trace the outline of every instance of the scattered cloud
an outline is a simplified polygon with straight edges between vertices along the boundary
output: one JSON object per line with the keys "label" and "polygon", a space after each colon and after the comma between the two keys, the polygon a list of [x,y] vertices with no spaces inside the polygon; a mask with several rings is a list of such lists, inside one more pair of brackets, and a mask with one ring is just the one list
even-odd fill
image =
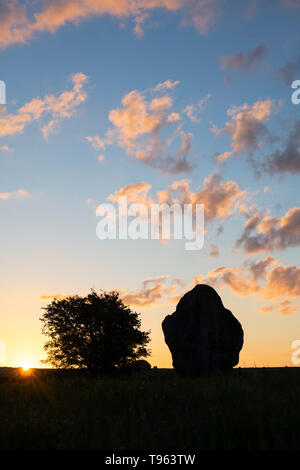
{"label": "scattered cloud", "polygon": [[92,146],[95,150],[105,149],[105,145],[106,145],[104,141],[98,136],[93,136],[95,137],[89,136],[87,136],[86,139]]}
{"label": "scattered cloud", "polygon": [[123,187],[119,190],[107,197],[107,199],[113,202],[117,202],[119,197],[126,196],[128,203],[133,202],[141,203],[145,204],[150,202],[151,203],[154,201],[148,197],[148,193],[151,188],[151,184],[144,182],[136,183],[129,184]]}
{"label": "scattered cloud", "polygon": [[246,4],[245,7],[245,15],[248,20],[251,20],[255,18],[256,17],[259,6],[258,0],[252,0],[252,1]]}
{"label": "scattered cloud", "polygon": [[79,105],[86,100],[88,94],[82,89],[87,80],[87,76],[82,73],[75,73],[71,78],[74,88],[70,91],[63,91],[59,96],[51,95],[46,95],[43,99],[39,98],[35,98],[23,106],[15,113],[2,113],[0,116],[0,137],[23,133],[25,127],[31,123],[39,120],[45,115],[50,115],[51,119],[47,124],[42,127],[41,131],[45,139],[48,139],[50,133],[54,131],[63,119],[71,117]]}
{"label": "scattered cloud", "polygon": [[293,315],[298,310],[299,306],[288,300],[287,300],[274,305],[274,304],[261,307],[260,311],[265,314],[272,313],[288,316],[289,315]]}
{"label": "scattered cloud", "polygon": [[266,258],[253,262],[249,262],[249,261],[245,263],[251,273],[253,277],[256,281],[259,280],[264,279],[266,276],[267,271],[272,265],[277,264],[281,261],[275,259],[271,256],[267,256]]}
{"label": "scattered cloud", "polygon": [[207,222],[218,218],[226,218],[239,211],[240,206],[247,196],[247,191],[241,190],[235,181],[229,181],[223,182],[221,175],[213,174],[204,179],[203,189],[196,193],[192,193],[190,196],[191,203],[196,204],[204,204],[205,208],[205,218]]}
{"label": "scattered cloud", "polygon": [[0,193],[0,201],[5,201],[11,199],[16,199],[25,198],[29,196],[29,192],[28,192],[23,189],[19,189],[16,191],[8,192],[4,192]]}
{"label": "scattered cloud", "polygon": [[0,151],[9,153],[13,153],[14,151],[15,150],[11,148],[7,145],[3,145],[1,146],[0,147]]}
{"label": "scattered cloud", "polygon": [[276,297],[285,297],[283,296],[300,297],[300,266],[276,266],[268,273],[266,285],[262,293],[262,297],[269,299]]}
{"label": "scattered cloud", "polygon": [[190,24],[197,28],[202,34],[206,34],[210,28],[216,21],[220,13],[220,5],[222,0],[104,0],[66,0],[62,1],[54,0],[40,0],[24,3],[20,0],[2,0],[0,4],[0,47],[4,48],[11,44],[28,42],[36,34],[42,32],[54,33],[59,29],[67,24],[77,25],[91,18],[109,15],[119,20],[132,19],[134,24],[134,31],[138,37],[143,36],[144,24],[154,10],[163,9],[169,12],[181,12],[183,25]]}
{"label": "scattered cloud", "polygon": [[300,174],[300,120],[296,120],[287,138],[283,149],[279,150],[278,149],[266,156],[265,161],[262,165],[262,168],[266,171],[271,174],[277,174],[282,175],[286,173],[293,174]]}
{"label": "scattered cloud", "polygon": [[0,4],[0,47],[4,48],[9,45],[15,43],[24,43],[31,37],[32,33],[30,29],[30,25],[25,4],[21,4],[18,0],[2,0]]}
{"label": "scattered cloud", "polygon": [[216,257],[219,256],[219,249],[216,245],[212,244],[210,246],[210,251],[209,255],[212,257]]}
{"label": "scattered cloud", "polygon": [[275,74],[282,80],[285,85],[290,86],[295,78],[297,78],[297,74],[299,73],[300,69],[300,55],[294,60],[290,60],[286,61],[284,65],[282,67],[275,69]]}
{"label": "scattered cloud", "polygon": [[300,297],[300,267],[295,266],[281,265],[279,261],[270,256],[262,260],[251,263],[249,263],[247,267],[239,268],[226,267],[222,266],[209,271],[206,275],[197,275],[194,279],[194,284],[205,283],[214,286],[225,286],[241,297],[257,295],[262,300],[271,300],[282,297]]}
{"label": "scattered cloud", "polygon": [[[181,280],[175,280],[177,279],[170,280],[168,275],[164,275],[146,279],[143,282],[143,287],[139,291],[131,292],[126,290],[118,291],[124,303],[126,304],[144,307],[152,305],[158,302],[163,302],[169,300],[169,296],[174,294],[181,286]],[[168,284],[165,283],[169,280]]]}
{"label": "scattered cloud", "polygon": [[185,179],[174,182],[165,189],[157,192],[156,198],[149,197],[149,192],[152,186],[148,183],[144,182],[126,185],[113,194],[109,195],[107,199],[115,203],[120,196],[126,196],[128,203],[142,203],[148,207],[152,204],[156,203],[161,204],[165,203],[170,205],[179,204],[182,206],[185,204],[192,204],[194,208],[196,204],[204,204],[205,216],[206,222],[211,222],[217,219],[224,220],[233,214],[238,212],[243,202],[249,194],[245,191],[240,189],[236,182],[232,181],[223,182],[221,175],[213,174],[204,179],[203,188],[196,192],[190,191],[190,181]]}
{"label": "scattered cloud", "polygon": [[300,1],[298,0],[279,0],[281,7],[287,9],[295,9],[300,7]]}
{"label": "scattered cloud", "polygon": [[300,245],[300,207],[296,207],[288,210],[285,215],[281,217],[263,216],[257,212],[248,219],[244,225],[244,229],[242,235],[237,241],[235,247],[237,248],[242,247],[243,251],[248,254],[254,254],[263,251],[283,250],[290,247],[294,247]]}
{"label": "scattered cloud", "polygon": [[184,0],[182,3],[184,10],[184,14],[182,22],[183,25],[193,25],[201,34],[206,35],[213,25],[215,25],[220,15],[221,11],[221,6],[222,0]]}
{"label": "scattered cloud", "polygon": [[171,89],[178,85],[181,82],[179,81],[172,81],[169,79],[165,81],[156,85],[154,88],[154,92],[163,91],[167,89]]}
{"label": "scattered cloud", "polygon": [[162,283],[166,281],[169,277],[168,275],[160,275],[162,276],[157,276],[152,278],[148,278],[143,281],[143,285],[145,289],[149,284],[160,282]]}
{"label": "scattered cloud", "polygon": [[225,161],[230,157],[236,157],[245,152],[251,158],[256,150],[258,150],[266,140],[272,141],[273,139],[268,129],[266,124],[272,112],[272,102],[269,98],[264,101],[256,101],[252,106],[247,104],[240,106],[233,106],[227,111],[227,115],[231,118],[226,123],[224,129],[219,129],[215,126],[213,126],[212,131],[216,136],[227,134],[232,138],[231,151],[218,154],[217,159],[220,164]]}
{"label": "scattered cloud", "polygon": [[[143,307],[147,307],[158,302],[164,302],[179,289],[182,287],[182,283],[181,279],[170,279],[170,275],[163,275],[150,278],[148,278],[143,281],[141,289],[136,291],[130,291],[126,289],[114,289],[109,292],[118,292],[120,296],[125,304]],[[45,294],[40,296],[40,300],[52,301],[56,299],[59,300],[67,299],[69,295],[53,294]]]}
{"label": "scattered cloud", "polygon": [[256,46],[247,53],[240,52],[229,56],[224,56],[220,57],[219,62],[220,60],[221,69],[226,70],[248,70],[255,69],[260,61],[266,56],[267,51],[264,45],[261,44]]}
{"label": "scattered cloud", "polygon": [[200,100],[196,105],[188,105],[183,109],[182,113],[186,114],[190,121],[196,123],[200,122],[200,120],[199,113],[204,110],[208,102],[212,95],[208,94]]}
{"label": "scattered cloud", "polygon": [[205,275],[199,275],[195,276],[194,281],[195,284],[201,283],[207,284],[215,287],[219,285],[225,285],[231,289],[235,293],[240,296],[244,296],[253,294],[258,292],[260,289],[256,280],[249,276],[249,271],[245,268],[227,268],[222,266],[210,271]]}
{"label": "scattered cloud", "polygon": [[[153,88],[144,92],[134,90],[126,94],[122,99],[120,107],[113,109],[109,112],[109,120],[113,127],[108,129],[104,137],[92,136],[85,137],[96,150],[103,149],[116,142],[127,154],[130,158],[134,158],[146,165],[159,170],[163,173],[176,174],[192,171],[196,165],[189,160],[193,145],[193,134],[182,129],[183,122],[178,123],[182,118],[181,114],[173,110],[173,98],[166,92],[174,87],[180,82],[176,81],[166,80]],[[184,110],[182,114],[187,114],[191,120],[198,120],[195,112],[203,109],[210,95],[206,95],[195,107],[191,105]],[[150,91],[151,97],[146,96]],[[159,91],[164,93],[158,95]]]}
{"label": "scattered cloud", "polygon": [[122,294],[122,299],[125,304],[140,306],[147,306],[151,305],[155,303],[162,298],[164,290],[162,284],[155,284],[154,286],[138,291],[125,294]]}

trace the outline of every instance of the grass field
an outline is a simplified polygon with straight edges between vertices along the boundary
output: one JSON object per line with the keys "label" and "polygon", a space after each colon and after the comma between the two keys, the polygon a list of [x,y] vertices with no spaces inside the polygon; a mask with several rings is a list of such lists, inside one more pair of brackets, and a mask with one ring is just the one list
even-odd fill
{"label": "grass field", "polygon": [[36,370],[27,375],[21,374],[19,369],[0,369],[0,445],[1,449],[158,449],[300,449],[300,368],[264,369],[235,369],[230,375],[190,379],[177,377],[172,370],[152,370],[139,376],[126,378],[94,378],[50,371]]}

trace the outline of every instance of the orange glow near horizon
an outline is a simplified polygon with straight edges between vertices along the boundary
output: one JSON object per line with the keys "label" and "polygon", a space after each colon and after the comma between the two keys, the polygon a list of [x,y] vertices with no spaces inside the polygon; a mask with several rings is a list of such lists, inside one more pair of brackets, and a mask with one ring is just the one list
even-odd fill
{"label": "orange glow near horizon", "polygon": [[32,364],[28,361],[24,361],[21,366],[21,369],[22,373],[27,375],[31,373],[32,369]]}

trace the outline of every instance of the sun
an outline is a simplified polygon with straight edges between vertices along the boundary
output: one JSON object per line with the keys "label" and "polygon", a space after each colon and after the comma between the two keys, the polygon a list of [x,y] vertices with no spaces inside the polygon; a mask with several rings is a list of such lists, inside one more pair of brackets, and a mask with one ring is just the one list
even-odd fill
{"label": "sun", "polygon": [[21,366],[22,372],[27,374],[31,372],[31,366],[29,362],[24,362]]}

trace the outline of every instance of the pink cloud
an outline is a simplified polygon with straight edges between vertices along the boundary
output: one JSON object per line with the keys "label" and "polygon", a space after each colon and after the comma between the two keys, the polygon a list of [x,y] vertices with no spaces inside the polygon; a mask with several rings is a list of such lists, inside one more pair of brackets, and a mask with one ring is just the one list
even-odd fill
{"label": "pink cloud", "polygon": [[[300,297],[300,268],[296,266],[281,265],[279,261],[270,256],[262,260],[257,261],[253,263],[248,263],[248,266],[242,268],[221,266],[210,271],[206,275],[201,274],[194,277],[194,283],[205,283],[214,286],[226,286],[236,294],[242,297],[256,295],[261,299],[268,299],[272,300],[282,297],[286,297]],[[285,314],[283,310],[281,314]]]}
{"label": "pink cloud", "polygon": [[206,34],[209,29],[215,22],[219,14],[221,0],[102,0],[52,0],[32,2],[25,5],[18,0],[2,0],[0,10],[0,47],[6,47],[11,44],[18,43],[24,43],[31,39],[35,33],[47,31],[52,33],[69,23],[76,25],[91,18],[109,15],[123,21],[128,18],[132,19],[135,25],[134,29],[137,36],[142,37],[144,24],[153,10],[163,9],[169,12],[181,12],[183,16],[182,24],[193,24],[202,34]]}
{"label": "pink cloud", "polygon": [[16,191],[8,192],[4,192],[0,193],[0,200],[5,201],[10,199],[14,199],[25,198],[29,196],[29,192],[28,192],[23,189],[19,189]]}
{"label": "pink cloud", "polygon": [[300,207],[296,207],[288,210],[285,215],[280,218],[278,217],[267,216],[263,217],[257,212],[250,217],[244,225],[243,233],[236,243],[236,248],[242,247],[245,253],[252,254],[264,251],[283,250],[290,247],[294,247],[300,244]]}
{"label": "pink cloud", "polygon": [[217,136],[224,134],[228,135],[232,138],[231,150],[218,155],[218,161],[222,162],[226,160],[230,157],[235,157],[244,152],[250,156],[263,145],[263,139],[271,139],[271,135],[266,125],[272,112],[272,101],[268,98],[267,100],[255,102],[252,106],[247,104],[240,106],[233,106],[226,112],[230,118],[230,120],[226,122],[224,129],[218,129],[215,125],[212,129],[213,133]]}
{"label": "pink cloud", "polygon": [[115,203],[120,196],[126,196],[128,203],[134,202],[141,203],[149,207],[150,204],[158,203],[161,204],[166,203],[170,205],[179,203],[182,207],[185,204],[191,204],[195,207],[196,204],[204,204],[205,212],[205,221],[211,222],[217,219],[223,220],[238,212],[242,203],[247,198],[247,192],[240,189],[236,182],[232,181],[223,182],[220,175],[213,174],[205,178],[202,188],[195,192],[191,191],[190,186],[190,182],[186,179],[173,182],[170,186],[157,192],[156,198],[151,197],[149,193],[151,185],[145,182],[130,184],[123,187],[113,194],[109,195],[107,199]]}
{"label": "pink cloud", "polygon": [[22,133],[25,127],[31,123],[40,119],[45,115],[51,115],[50,121],[42,127],[42,132],[45,139],[48,139],[50,133],[54,131],[62,119],[68,118],[72,116],[78,106],[86,100],[88,94],[82,89],[87,80],[87,76],[82,73],[73,74],[71,78],[74,88],[70,91],[66,91],[57,96],[53,95],[46,95],[43,99],[39,98],[34,98],[23,106],[15,113],[5,113],[0,115],[0,137]]}
{"label": "pink cloud", "polygon": [[[164,173],[177,174],[184,172],[191,171],[196,165],[189,160],[193,144],[193,134],[182,129],[183,123],[177,124],[181,119],[181,114],[173,110],[173,99],[166,92],[180,82],[168,80],[154,87],[149,98],[147,96],[147,91],[143,92],[136,90],[129,92],[122,98],[121,105],[109,111],[109,119],[113,127],[109,128],[104,138],[97,136],[87,138],[94,148],[103,148],[116,142],[130,156],[135,158],[140,162]],[[165,94],[152,97],[153,93],[157,94],[161,91]],[[200,102],[199,106],[203,108],[204,103]]]}

